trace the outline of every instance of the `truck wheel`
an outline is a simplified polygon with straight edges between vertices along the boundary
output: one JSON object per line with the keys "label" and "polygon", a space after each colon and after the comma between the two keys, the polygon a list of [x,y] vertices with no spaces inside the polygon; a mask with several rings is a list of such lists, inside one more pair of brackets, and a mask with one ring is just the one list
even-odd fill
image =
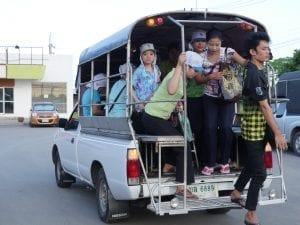
{"label": "truck wheel", "polygon": [[231,210],[230,208],[218,208],[216,209],[209,209],[206,211],[210,214],[225,214]]}
{"label": "truck wheel", "polygon": [[[231,208],[216,208],[214,209],[209,209],[206,211],[210,214],[225,214],[231,210]],[[220,191],[219,194],[220,197],[225,196],[230,196],[230,195],[232,191]]]}
{"label": "truck wheel", "polygon": [[62,167],[60,157],[57,155],[55,158],[55,174],[57,186],[61,187],[62,188],[68,188],[72,185],[71,184],[75,182],[75,178],[69,174],[64,171]]}
{"label": "truck wheel", "polygon": [[293,140],[292,144],[292,148],[295,154],[298,154],[296,155],[300,156],[300,131],[298,131],[294,133],[293,137],[292,141]]}
{"label": "truck wheel", "polygon": [[103,222],[108,223],[114,222],[117,220],[124,219],[129,217],[129,211],[128,202],[126,201],[118,201],[114,199],[112,195],[106,180],[105,174],[103,170],[104,169],[100,169],[98,173],[98,175],[96,183],[96,199],[98,214],[100,218]]}

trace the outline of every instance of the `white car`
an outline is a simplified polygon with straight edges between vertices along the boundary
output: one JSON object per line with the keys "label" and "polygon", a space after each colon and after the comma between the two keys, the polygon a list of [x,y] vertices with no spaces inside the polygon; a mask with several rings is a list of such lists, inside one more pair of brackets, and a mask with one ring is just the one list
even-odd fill
{"label": "white car", "polygon": [[281,75],[278,82],[277,87],[277,96],[279,97],[277,105],[277,109],[274,109],[275,105],[273,103],[273,109],[277,111],[276,114],[276,120],[282,131],[285,135],[288,143],[292,150],[300,157],[300,103],[299,99],[300,93],[300,71],[294,71],[292,72],[288,72]]}
{"label": "white car", "polygon": [[[288,100],[284,100],[286,101],[280,101],[277,103],[276,116],[276,121],[280,128],[283,134],[285,134],[286,139],[291,149],[299,156],[300,156],[300,114],[289,114],[287,108]],[[273,103],[273,108],[275,111],[275,106]]]}

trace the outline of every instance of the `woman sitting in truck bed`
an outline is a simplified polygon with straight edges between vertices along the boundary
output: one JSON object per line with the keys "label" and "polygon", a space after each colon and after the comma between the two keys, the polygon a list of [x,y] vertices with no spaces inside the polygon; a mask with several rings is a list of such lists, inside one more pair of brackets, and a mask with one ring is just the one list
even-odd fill
{"label": "woman sitting in truck bed", "polygon": [[[182,71],[184,63],[189,64],[190,60],[194,60],[196,56],[200,67],[202,64],[202,60],[200,56],[193,52],[189,51],[180,54],[176,68],[172,69],[165,78],[151,99],[151,102],[145,106],[145,110],[142,117],[142,122],[146,132],[151,135],[168,135],[172,136],[183,135],[175,128],[174,128],[169,120],[171,114],[175,108],[178,100],[182,99],[183,93],[183,71]],[[176,166],[176,181],[182,183],[184,179],[184,164],[183,160],[184,156],[184,151],[179,147],[173,147],[172,150],[168,150],[165,155],[166,159],[166,163]],[[194,182],[194,174],[191,154],[191,150],[188,143],[187,152],[187,184],[190,184]],[[183,196],[184,190],[182,186],[178,186],[176,190],[176,196]],[[197,74],[191,67],[192,72],[188,71],[187,75],[191,78]],[[188,191],[187,191],[187,198],[198,198]],[[176,160],[172,160],[175,153]],[[160,102],[162,101],[169,101],[167,102]]]}

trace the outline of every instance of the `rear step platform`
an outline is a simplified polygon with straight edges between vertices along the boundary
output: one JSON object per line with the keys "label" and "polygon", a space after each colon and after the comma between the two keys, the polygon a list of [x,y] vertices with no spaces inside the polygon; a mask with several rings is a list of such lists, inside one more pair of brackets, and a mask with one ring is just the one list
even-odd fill
{"label": "rear step platform", "polygon": [[162,215],[167,214],[171,215],[187,213],[191,211],[207,210],[224,208],[228,208],[241,209],[241,208],[242,207],[235,203],[231,203],[230,197],[226,196],[226,197],[200,199],[194,200],[196,199],[187,199],[186,203],[186,207],[184,209],[184,202],[182,199],[176,198],[178,202],[178,204],[176,208],[175,207],[171,208],[171,201],[174,201],[175,197],[170,201],[166,201],[159,203],[158,198],[156,203],[154,204],[148,204],[147,208],[157,214]]}

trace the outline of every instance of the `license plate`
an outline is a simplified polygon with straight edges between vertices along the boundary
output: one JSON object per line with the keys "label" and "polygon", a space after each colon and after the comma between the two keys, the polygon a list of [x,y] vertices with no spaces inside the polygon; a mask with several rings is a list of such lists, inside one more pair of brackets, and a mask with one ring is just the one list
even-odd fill
{"label": "license plate", "polygon": [[42,119],[43,124],[44,123],[48,123],[50,121],[47,119]]}
{"label": "license plate", "polygon": [[188,188],[192,193],[196,195],[200,198],[217,197],[218,197],[218,190],[216,185],[214,184],[210,184],[210,183],[208,184],[197,184],[188,186]]}

